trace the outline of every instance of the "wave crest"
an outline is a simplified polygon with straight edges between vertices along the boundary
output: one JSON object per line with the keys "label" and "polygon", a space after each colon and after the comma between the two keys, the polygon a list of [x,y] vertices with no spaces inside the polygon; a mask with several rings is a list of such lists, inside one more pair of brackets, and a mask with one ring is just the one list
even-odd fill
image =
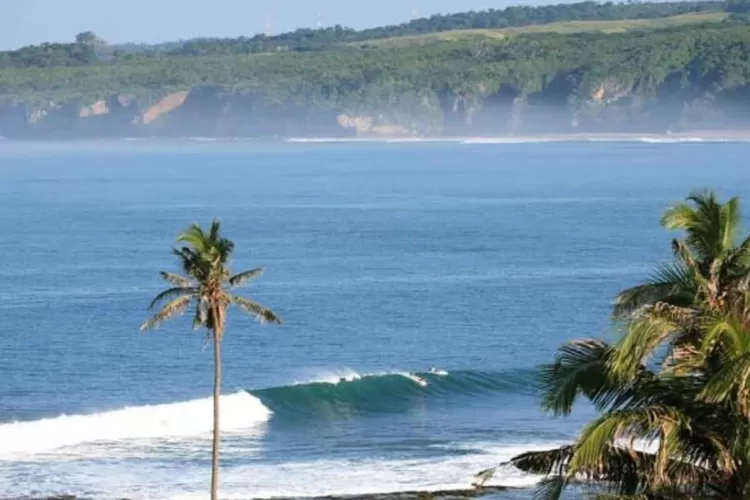
{"label": "wave crest", "polygon": [[[208,435],[213,429],[212,398],[206,398],[185,402],[146,406],[130,407],[118,410],[87,415],[62,415],[58,417],[32,421],[7,423],[0,425],[0,456],[41,452],[88,443],[120,441],[124,440],[166,438]],[[256,398],[246,392],[242,391],[234,394],[222,396],[221,428],[227,431],[237,431],[266,422],[272,413]]]}
{"label": "wave crest", "polygon": [[327,418],[346,417],[357,415],[402,412],[430,400],[447,399],[454,400],[458,398],[498,392],[522,394],[534,394],[534,371],[485,372],[475,371],[457,371],[452,372],[397,373],[362,375],[353,372],[340,377],[330,376],[322,380],[299,384],[249,391],[255,396],[279,418],[298,418],[321,417]]}

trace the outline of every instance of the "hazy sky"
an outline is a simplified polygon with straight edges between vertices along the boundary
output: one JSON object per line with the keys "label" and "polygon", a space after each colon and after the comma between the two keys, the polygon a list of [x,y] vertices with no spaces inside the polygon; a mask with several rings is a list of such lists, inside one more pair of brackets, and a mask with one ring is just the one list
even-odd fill
{"label": "hazy sky", "polygon": [[298,27],[315,27],[319,21],[325,26],[337,24],[358,28],[402,22],[411,18],[415,10],[420,17],[430,14],[496,8],[525,3],[548,3],[528,0],[243,0],[0,0],[0,50],[48,41],[72,41],[76,33],[92,30],[110,43],[133,41],[153,42],[186,39],[201,36],[248,36],[265,31],[267,23],[271,25],[273,32],[289,31]]}

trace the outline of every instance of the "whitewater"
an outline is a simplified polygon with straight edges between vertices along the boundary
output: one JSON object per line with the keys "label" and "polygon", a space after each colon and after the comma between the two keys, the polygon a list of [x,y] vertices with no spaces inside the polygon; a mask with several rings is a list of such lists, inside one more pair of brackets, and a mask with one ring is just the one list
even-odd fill
{"label": "whitewater", "polygon": [[[198,499],[203,497],[203,479],[196,469],[193,480],[186,480],[185,471],[167,469],[154,481],[129,473],[128,459],[166,459],[170,456],[184,458],[197,455],[210,444],[212,425],[212,399],[206,398],[185,402],[134,407],[86,415],[66,415],[40,420],[0,424],[0,484],[11,483],[14,478],[6,476],[8,470],[24,473],[26,468],[42,467],[59,472],[55,487],[6,487],[5,494],[17,496],[58,494],[62,491],[82,491],[97,498],[113,498],[125,493],[142,498]],[[296,418],[329,420],[334,409],[339,416],[346,415],[404,411],[399,404],[423,398],[454,398],[478,393],[532,390],[533,373],[427,372],[405,372],[360,374],[353,370],[337,370],[313,380],[276,387],[224,395],[221,399],[224,460],[259,453],[259,444],[274,413],[263,401],[278,409],[277,417],[293,422]],[[449,459],[359,460],[322,460],[266,467],[246,466],[230,467],[224,474],[223,498],[248,498],[248,489],[258,498],[386,493],[409,490],[432,491],[471,488],[472,474],[491,461],[500,463],[525,450],[539,448],[532,444],[514,446],[480,442],[471,444],[429,445],[434,448],[461,452]],[[502,470],[491,484],[513,487],[530,486],[539,479],[508,468]],[[85,474],[73,473],[72,469],[93,459],[98,463],[88,465]],[[112,475],[117,475],[116,495],[110,480]],[[425,477],[426,468],[436,475],[434,479]],[[71,474],[76,483],[63,479]],[[246,477],[258,477],[249,483]]]}
{"label": "whitewater", "polygon": [[[700,186],[750,200],[745,166],[750,144],[737,141],[721,142],[696,134],[700,141],[682,137],[556,142],[497,140],[354,142],[159,140],[34,143],[0,141],[0,310],[3,316],[0,363],[0,499],[71,495],[92,499],[206,499],[210,470],[212,357],[201,333],[192,331],[189,318],[179,318],[144,336],[137,332],[152,298],[163,286],[158,271],[179,271],[170,253],[176,234],[195,220],[205,224],[218,215],[235,245],[234,270],[266,266],[266,274],[241,292],[273,308],[284,320],[283,326],[264,326],[231,312],[223,352],[221,497],[247,499],[438,490],[470,487],[475,474],[523,452],[568,443],[596,412],[584,404],[565,420],[541,413],[537,388],[538,366],[551,361],[559,344],[585,336],[613,336],[609,307],[617,291],[644,280],[656,264],[670,259],[670,236],[657,223],[664,208]],[[503,466],[492,483],[517,488],[493,494],[497,500],[528,499],[538,479]]]}

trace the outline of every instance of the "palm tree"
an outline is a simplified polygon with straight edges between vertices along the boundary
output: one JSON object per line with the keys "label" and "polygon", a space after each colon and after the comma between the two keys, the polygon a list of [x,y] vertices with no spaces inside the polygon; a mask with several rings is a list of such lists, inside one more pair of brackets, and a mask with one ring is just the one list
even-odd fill
{"label": "palm tree", "polygon": [[650,280],[643,284],[623,291],[616,298],[612,316],[618,319],[628,316],[642,307],[659,303],[685,307],[706,301],[717,306],[722,296],[722,289],[737,279],[747,276],[750,236],[739,245],[735,246],[741,218],[739,199],[735,197],[722,204],[713,192],[703,191],[690,194],[686,201],[667,210],[661,220],[662,225],[669,230],[683,230],[686,236],[684,240],[673,239],[672,247],[675,258],[673,263],[658,268]]}
{"label": "palm tree", "polygon": [[264,306],[246,298],[232,294],[229,290],[243,285],[263,274],[263,267],[232,275],[229,264],[234,247],[233,241],[220,236],[220,221],[214,220],[208,233],[204,232],[198,224],[194,224],[178,237],[178,241],[187,245],[173,251],[181,265],[184,275],[162,272],[161,277],[173,286],[156,295],[151,304],[151,308],[168,301],[160,310],[141,326],[142,331],[153,329],[166,320],[185,313],[193,304],[194,308],[193,329],[206,328],[208,337],[213,341],[214,363],[213,415],[213,429],[211,499],[217,500],[218,486],[218,467],[220,436],[220,401],[222,368],[221,359],[221,347],[229,306],[236,306],[262,323],[280,323],[279,317],[272,311]]}
{"label": "palm tree", "polygon": [[[681,499],[715,498],[738,500],[750,497],[750,237],[736,245],[740,217],[739,202],[735,197],[722,205],[711,192],[691,194],[687,202],[669,209],[661,221],[666,228],[685,230],[685,239],[672,242],[676,261],[659,269],[651,281],[618,294],[613,315],[622,324],[623,336],[613,345],[597,340],[573,341],[560,349],[554,363],[543,368],[541,378],[544,409],[556,415],[568,415],[581,395],[591,401],[601,415],[588,425],[573,444],[551,450],[521,454],[505,464],[546,476],[537,492],[539,498],[559,499],[566,486],[577,483],[592,486],[602,493],[601,498]],[[495,467],[477,475],[480,485],[494,473]]]}

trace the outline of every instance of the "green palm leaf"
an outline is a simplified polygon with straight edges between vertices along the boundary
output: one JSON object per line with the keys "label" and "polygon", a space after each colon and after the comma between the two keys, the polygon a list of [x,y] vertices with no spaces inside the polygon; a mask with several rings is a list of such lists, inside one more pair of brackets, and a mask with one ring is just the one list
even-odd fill
{"label": "green palm leaf", "polygon": [[151,309],[161,302],[168,299],[173,299],[177,297],[181,297],[187,295],[194,296],[198,291],[198,289],[189,287],[175,287],[163,291],[156,296],[152,301],[149,307]]}
{"label": "green palm leaf", "polygon": [[[629,324],[625,334],[617,344],[612,356],[610,366],[613,373],[625,380],[631,380],[646,363],[654,356],[655,352],[691,326],[685,323],[689,318],[682,315],[680,310],[673,310],[669,308],[663,308],[658,311],[652,311],[646,316],[634,320]],[[666,351],[667,355],[671,351]]]}
{"label": "green palm leaf", "polygon": [[684,307],[690,306],[693,302],[697,287],[692,271],[680,261],[671,264],[663,265],[657,268],[653,275],[649,278],[645,284],[636,286],[619,293],[616,297],[613,309],[613,315],[614,319],[623,318],[644,307],[661,302]]}
{"label": "green palm leaf", "polygon": [[249,281],[257,278],[261,276],[264,272],[266,268],[257,268],[251,270],[240,273],[233,276],[229,279],[229,284],[233,287],[237,287],[241,286]]}
{"label": "green palm leaf", "polygon": [[237,306],[263,323],[273,323],[280,324],[281,320],[273,311],[262,305],[240,296],[230,295],[229,298],[230,303]]}
{"label": "green palm leaf", "polygon": [[182,287],[184,288],[193,286],[193,282],[189,279],[185,277],[173,273],[165,272],[160,272],[162,278],[177,287]]}
{"label": "green palm leaf", "polygon": [[547,477],[540,481],[535,490],[533,498],[535,500],[558,500],[561,498],[567,483],[564,477],[560,476],[553,476],[551,477]]}
{"label": "green palm leaf", "polygon": [[543,398],[542,407],[556,415],[566,415],[570,413],[577,398],[581,395],[585,395],[599,407],[603,407],[623,395],[622,386],[613,379],[608,366],[614,350],[604,342],[593,340],[572,342],[560,348],[555,363],[542,367],[539,379]]}
{"label": "green palm leaf", "polygon": [[154,328],[164,321],[178,315],[184,314],[190,304],[191,296],[182,296],[173,300],[167,304],[157,313],[153,316],[140,327],[141,331],[149,330]]}
{"label": "green palm leaf", "polygon": [[547,476],[552,475],[565,475],[567,472],[567,466],[575,451],[575,447],[571,445],[567,445],[557,448],[548,450],[528,452],[519,455],[513,458],[508,463],[527,473]]}

